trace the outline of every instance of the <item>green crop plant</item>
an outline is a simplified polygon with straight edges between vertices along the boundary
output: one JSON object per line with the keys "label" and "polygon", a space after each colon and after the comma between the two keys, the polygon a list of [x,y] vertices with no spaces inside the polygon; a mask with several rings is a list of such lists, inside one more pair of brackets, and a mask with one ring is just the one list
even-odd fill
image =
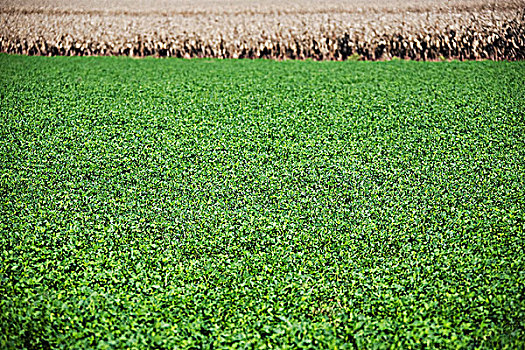
{"label": "green crop plant", "polygon": [[135,59],[109,57],[31,57],[0,55],[0,348],[134,348],[520,348],[524,346],[525,288],[524,234],[525,196],[525,66],[523,62],[325,62],[225,60]]}

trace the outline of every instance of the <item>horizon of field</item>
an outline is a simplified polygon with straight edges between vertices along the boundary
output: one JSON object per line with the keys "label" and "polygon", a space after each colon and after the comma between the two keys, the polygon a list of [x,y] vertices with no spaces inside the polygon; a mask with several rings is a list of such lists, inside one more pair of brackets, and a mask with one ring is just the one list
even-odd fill
{"label": "horizon of field", "polygon": [[333,0],[321,3],[314,1],[266,1],[255,4],[245,1],[137,1],[59,1],[11,0],[2,2],[0,6],[0,52],[34,55],[107,55],[179,57],[248,58],[337,60],[355,59],[372,60],[387,60],[395,57],[416,60],[463,59],[520,60],[525,57],[525,1],[457,0],[444,2],[391,0],[383,2],[358,0],[348,1]]}

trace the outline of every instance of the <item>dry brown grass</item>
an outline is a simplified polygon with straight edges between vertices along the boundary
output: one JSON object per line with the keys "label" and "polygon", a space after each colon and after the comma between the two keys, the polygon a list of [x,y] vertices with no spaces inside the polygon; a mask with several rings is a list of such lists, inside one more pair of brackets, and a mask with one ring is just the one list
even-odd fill
{"label": "dry brown grass", "polygon": [[283,2],[274,0],[263,1],[254,6],[246,0],[225,1],[185,0],[175,2],[158,0],[79,1],[57,0],[53,1],[13,0],[0,2],[0,51],[10,53],[48,55],[105,55],[250,58],[341,60],[350,58],[371,59],[389,59],[394,57],[427,60],[448,58],[463,59],[523,59],[525,54],[525,0],[500,1],[478,0],[453,0],[447,1],[355,0],[349,1],[331,0],[322,4],[313,0]]}

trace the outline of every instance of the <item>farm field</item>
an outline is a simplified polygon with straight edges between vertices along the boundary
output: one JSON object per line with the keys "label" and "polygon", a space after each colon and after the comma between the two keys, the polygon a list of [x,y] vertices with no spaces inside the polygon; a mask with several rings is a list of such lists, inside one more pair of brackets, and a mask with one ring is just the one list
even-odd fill
{"label": "farm field", "polygon": [[0,52],[33,55],[61,55],[72,56],[107,55],[179,57],[250,58],[336,60],[389,60],[394,57],[415,60],[441,60],[448,59],[471,60],[523,60],[525,56],[525,0],[451,0],[443,1],[421,0],[332,0],[325,1],[301,0],[290,1],[264,0],[255,2],[244,0],[184,0],[180,1],[160,0],[0,0]]}
{"label": "farm field", "polygon": [[340,62],[241,60],[132,59],[123,57],[49,57],[0,55],[0,348],[298,348],[522,348],[525,340],[525,135],[525,64],[521,62]]}

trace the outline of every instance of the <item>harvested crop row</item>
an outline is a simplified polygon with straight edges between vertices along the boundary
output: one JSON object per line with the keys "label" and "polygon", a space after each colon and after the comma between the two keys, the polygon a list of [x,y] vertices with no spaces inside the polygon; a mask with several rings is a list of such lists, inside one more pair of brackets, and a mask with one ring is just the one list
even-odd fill
{"label": "harvested crop row", "polygon": [[288,9],[272,6],[251,10],[241,6],[226,8],[221,15],[216,7],[166,8],[158,5],[158,11],[139,9],[124,10],[120,8],[109,10],[95,9],[43,8],[16,6],[4,7],[1,13],[0,52],[35,55],[110,55],[174,57],[252,58],[335,60],[354,58],[370,60],[390,59],[395,57],[419,60],[454,59],[470,59],[517,60],[525,58],[525,1],[517,1],[500,4],[483,1],[457,2],[448,7],[433,7],[425,3],[403,7],[391,0],[392,6],[345,7],[340,4],[324,8],[313,6],[307,9],[292,7]]}

